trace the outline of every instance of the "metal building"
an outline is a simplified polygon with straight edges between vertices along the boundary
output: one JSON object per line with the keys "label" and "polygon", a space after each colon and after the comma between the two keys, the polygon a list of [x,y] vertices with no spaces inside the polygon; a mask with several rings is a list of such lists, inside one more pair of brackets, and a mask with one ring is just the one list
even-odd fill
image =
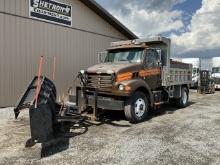
{"label": "metal building", "polygon": [[74,75],[81,69],[85,69],[90,65],[97,63],[97,53],[106,49],[112,41],[137,38],[136,36],[112,16],[93,0],[8,0],[0,0],[0,107],[9,106],[13,106],[16,102],[32,78],[37,72],[39,58],[42,54],[45,57],[43,69],[43,73],[50,78],[52,74],[53,58],[56,55],[56,76],[55,83],[60,94],[73,84]]}

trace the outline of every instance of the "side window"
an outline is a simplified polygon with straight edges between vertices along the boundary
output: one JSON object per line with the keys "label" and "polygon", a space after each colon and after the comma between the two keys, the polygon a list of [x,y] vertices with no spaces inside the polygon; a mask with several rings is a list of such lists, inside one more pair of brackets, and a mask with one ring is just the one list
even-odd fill
{"label": "side window", "polygon": [[156,50],[148,50],[147,53],[146,57],[145,62],[146,67],[150,68],[153,67],[158,67],[158,63],[159,57],[158,52],[157,54]]}

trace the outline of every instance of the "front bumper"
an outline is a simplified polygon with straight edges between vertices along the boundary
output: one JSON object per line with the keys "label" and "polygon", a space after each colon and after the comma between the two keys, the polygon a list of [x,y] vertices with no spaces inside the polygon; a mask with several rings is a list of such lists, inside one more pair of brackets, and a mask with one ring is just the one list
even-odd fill
{"label": "front bumper", "polygon": [[102,97],[98,96],[97,99],[97,101],[94,96],[90,95],[88,97],[88,106],[92,106],[96,103],[94,102],[97,102],[97,108],[100,108],[106,110],[124,110],[124,101],[120,100],[112,99],[114,98]]}
{"label": "front bumper", "polygon": [[124,100],[126,96],[118,96],[111,93],[100,91],[98,89],[94,88],[84,88],[84,95],[82,95],[82,88],[78,87],[77,86],[76,93],[76,101],[77,105],[78,105],[85,108],[88,107],[95,107],[106,110],[124,110]]}

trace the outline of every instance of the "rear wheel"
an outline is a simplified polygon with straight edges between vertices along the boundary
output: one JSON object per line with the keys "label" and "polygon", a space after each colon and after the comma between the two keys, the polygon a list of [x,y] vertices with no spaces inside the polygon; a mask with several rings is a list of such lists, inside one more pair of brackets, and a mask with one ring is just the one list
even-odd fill
{"label": "rear wheel", "polygon": [[127,119],[128,120],[132,123],[137,123],[142,121],[147,117],[149,105],[147,98],[143,92],[135,92],[127,101],[125,107],[125,115]]}
{"label": "rear wheel", "polygon": [[189,93],[187,88],[186,87],[182,87],[181,92],[181,96],[179,99],[178,98],[176,103],[177,107],[182,108],[186,107],[188,105]]}

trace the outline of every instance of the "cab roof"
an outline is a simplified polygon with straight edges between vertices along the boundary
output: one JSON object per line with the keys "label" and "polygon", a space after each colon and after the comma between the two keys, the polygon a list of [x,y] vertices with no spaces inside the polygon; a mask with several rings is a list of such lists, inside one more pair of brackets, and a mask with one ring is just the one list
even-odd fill
{"label": "cab roof", "polygon": [[133,49],[138,48],[142,49],[151,48],[149,46],[145,45],[128,45],[124,46],[112,47],[108,48],[108,50],[113,50],[126,49]]}
{"label": "cab roof", "polygon": [[149,48],[152,47],[148,45],[157,44],[164,44],[168,46],[169,46],[171,41],[170,40],[170,39],[165,37],[159,36],[155,36],[153,37],[143,39],[139,39],[123,41],[111,42],[110,48],[107,50],[122,49],[141,48],[146,49],[144,48]]}

